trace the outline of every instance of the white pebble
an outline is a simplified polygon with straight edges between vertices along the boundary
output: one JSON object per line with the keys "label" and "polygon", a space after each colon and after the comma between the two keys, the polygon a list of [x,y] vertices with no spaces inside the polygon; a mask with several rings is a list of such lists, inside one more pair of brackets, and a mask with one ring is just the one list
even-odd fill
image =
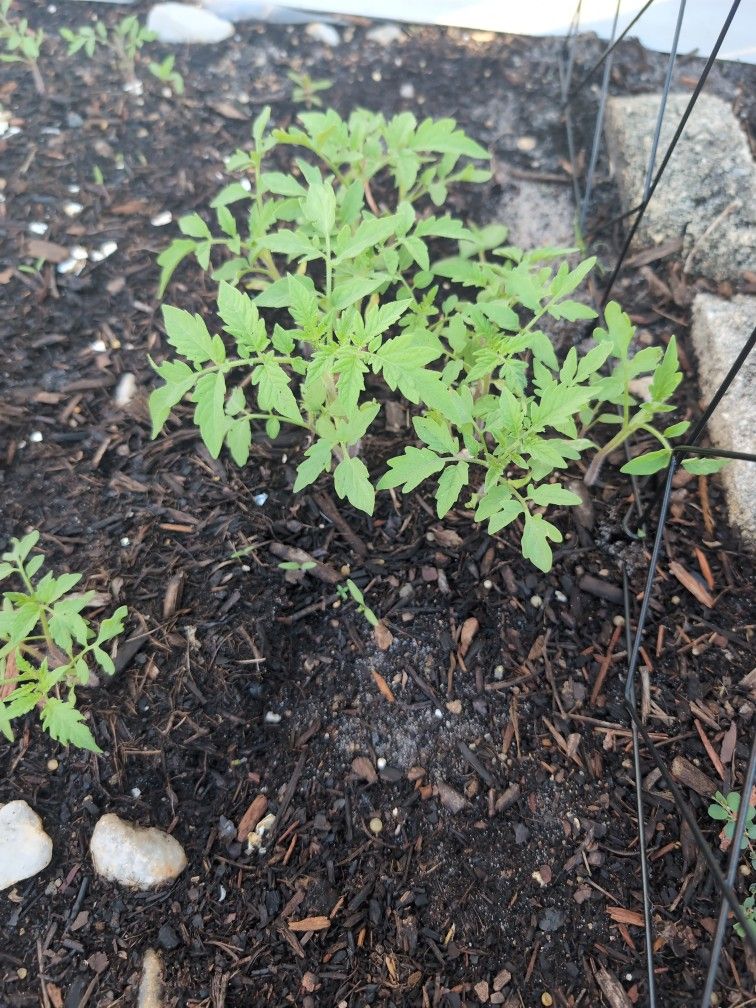
{"label": "white pebble", "polygon": [[400,96],[404,99],[411,99],[415,97],[415,90],[414,85],[410,82],[404,82],[400,87]]}
{"label": "white pebble", "polygon": [[43,435],[41,431],[33,431],[29,436],[29,441],[33,443],[39,443],[43,441]]}
{"label": "white pebble", "polygon": [[96,872],[103,877],[121,884],[143,890],[171,881],[183,871],[187,864],[185,852],[177,840],[165,832],[155,828],[144,828],[125,821],[113,813],[102,816],[95,826],[90,843],[90,852]]}
{"label": "white pebble", "polygon": [[70,184],[67,188],[68,192],[73,195],[80,193],[80,186],[77,184]]}
{"label": "white pebble", "polygon": [[113,241],[107,241],[102,244],[98,250],[94,250],[90,255],[90,260],[97,262],[104,260],[113,254],[118,248],[117,243]]}
{"label": "white pebble", "polygon": [[162,227],[168,224],[172,221],[172,213],[166,210],[152,217],[151,222],[152,226],[158,227]]}
{"label": "white pebble", "polygon": [[250,192],[252,188],[251,181],[245,177],[240,180],[240,185],[245,191]]}
{"label": "white pebble", "polygon": [[143,85],[141,80],[137,79],[133,79],[126,82],[123,86],[123,91],[140,97],[143,93]]}
{"label": "white pebble", "polygon": [[130,539],[127,537],[122,537],[120,540],[120,546],[125,548],[129,546],[130,544]]}
{"label": "white pebble", "polygon": [[85,265],[85,260],[70,257],[57,265],[57,272],[62,275],[73,273],[77,274],[81,272]]}
{"label": "white pebble", "polygon": [[140,798],[142,793],[140,789],[137,787],[135,787],[131,789],[131,796],[135,799],[136,799]]}
{"label": "white pebble", "polygon": [[253,498],[254,503],[259,506],[263,506],[266,502],[269,495],[266,493],[259,493],[261,494],[254,495]]}
{"label": "white pebble", "polygon": [[36,875],[47,867],[52,857],[53,846],[51,838],[44,831],[42,821],[24,800],[14,800],[0,807],[0,891],[7,889],[16,883]]}
{"label": "white pebble", "polygon": [[306,34],[316,41],[320,42],[330,47],[337,47],[340,43],[341,39],[337,30],[332,26],[322,22],[313,22],[306,27]]}
{"label": "white pebble", "polygon": [[539,608],[542,606],[543,602],[542,598],[537,595],[533,595],[530,600],[531,605],[535,608]]}
{"label": "white pebble", "polygon": [[379,757],[376,762],[377,762],[377,766],[378,770],[384,770],[387,764],[385,757]]}
{"label": "white pebble", "polygon": [[[68,201],[63,206],[64,213],[69,217],[74,217],[81,213],[83,209],[83,205],[74,201]],[[78,186],[74,188],[78,190]]]}
{"label": "white pebble", "polygon": [[96,353],[101,353],[107,351],[107,346],[104,340],[98,339],[90,344],[90,350]]}
{"label": "white pebble", "polygon": [[497,681],[503,679],[504,673],[504,666],[500,664],[495,667],[494,672],[494,677]]}
{"label": "white pebble", "polygon": [[278,713],[270,711],[266,711],[264,718],[265,723],[272,724],[279,724],[282,719],[282,715]]}
{"label": "white pebble", "polygon": [[114,395],[115,404],[119,407],[124,407],[132,400],[136,392],[136,379],[134,374],[126,371],[121,377],[117,385]]}
{"label": "white pebble", "polygon": [[366,38],[383,46],[387,46],[395,43],[404,41],[405,35],[397,24],[383,24],[370,29],[366,33]]}
{"label": "white pebble", "polygon": [[88,257],[88,253],[86,248],[82,246],[73,246],[70,250],[70,255],[73,259],[86,261]]}
{"label": "white pebble", "polygon": [[438,708],[437,707],[434,711],[434,716],[438,719],[442,719],[443,717],[443,712]]}
{"label": "white pebble", "polygon": [[558,601],[563,603],[567,601],[566,595],[562,592],[557,590],[555,593],[555,597]]}
{"label": "white pebble", "polygon": [[40,236],[46,234],[48,230],[48,225],[43,222],[29,222],[28,229],[30,233]]}

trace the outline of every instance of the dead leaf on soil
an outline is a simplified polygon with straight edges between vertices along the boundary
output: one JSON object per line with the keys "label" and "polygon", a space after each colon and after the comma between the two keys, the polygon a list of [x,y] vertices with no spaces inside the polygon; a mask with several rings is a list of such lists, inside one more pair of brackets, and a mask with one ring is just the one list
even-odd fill
{"label": "dead leaf on soil", "polygon": [[474,617],[468,617],[463,624],[461,630],[458,651],[460,657],[464,658],[479,628],[479,621]]}
{"label": "dead leaf on soil", "polygon": [[123,216],[130,216],[142,213],[146,213],[149,205],[147,201],[142,199],[132,199],[109,208],[109,212],[114,215]]}
{"label": "dead leaf on soil", "polygon": [[699,582],[697,578],[688,571],[678,561],[672,561],[669,566],[670,572],[679,582],[688,591],[702,604],[708,608],[713,608],[715,604],[714,598],[708,590]]}
{"label": "dead leaf on soil", "polygon": [[249,117],[247,113],[241,111],[235,106],[228,102],[221,101],[221,102],[210,103],[209,107],[223,117],[232,120],[243,121],[247,121]]}
{"label": "dead leaf on soil", "polygon": [[41,239],[35,239],[33,238],[26,241],[25,250],[25,255],[38,259],[41,259],[54,264],[62,263],[69,258],[69,250],[65,247],[55,243]]}
{"label": "dead leaf on soil", "polygon": [[390,647],[394,640],[393,635],[383,621],[379,621],[373,628],[373,632],[375,641],[380,650],[385,651]]}
{"label": "dead leaf on soil", "polygon": [[288,927],[291,931],[300,932],[325,930],[329,927],[331,922],[327,916],[312,916],[296,921],[288,921]]}
{"label": "dead leaf on soil", "polygon": [[382,696],[390,703],[395,702],[394,694],[383,676],[378,671],[373,668],[371,670],[373,678]]}
{"label": "dead leaf on soil", "polygon": [[11,692],[15,689],[16,669],[16,656],[15,651],[11,651],[7,657],[2,681],[0,681],[0,701],[9,696]]}
{"label": "dead leaf on soil", "polygon": [[8,267],[7,269],[0,271],[0,285],[4,285],[10,282],[10,281],[14,275],[15,270],[11,267]]}
{"label": "dead leaf on soil", "polygon": [[352,770],[356,776],[370,784],[376,783],[378,779],[377,773],[370,759],[364,756],[358,756],[351,762]]}
{"label": "dead leaf on soil", "polygon": [[258,795],[250,805],[242,817],[237,832],[237,840],[241,843],[247,840],[250,833],[252,833],[265,814],[268,806],[268,800],[266,796],[262,795]]}
{"label": "dead leaf on soil", "polygon": [[640,912],[630,910],[619,906],[611,906],[606,908],[609,916],[617,923],[628,924],[636,926],[643,926],[644,922]]}

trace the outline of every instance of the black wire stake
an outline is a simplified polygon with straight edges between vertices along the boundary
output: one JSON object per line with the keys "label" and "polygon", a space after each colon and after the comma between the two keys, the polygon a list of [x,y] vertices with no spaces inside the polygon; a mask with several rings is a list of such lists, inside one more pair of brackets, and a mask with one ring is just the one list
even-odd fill
{"label": "black wire stake", "polygon": [[614,30],[612,33],[612,40],[609,46],[600,57],[582,77],[574,89],[570,89],[567,94],[563,99],[563,109],[571,101],[575,94],[582,90],[585,85],[590,79],[595,72],[613,52],[615,48],[619,45],[642,16],[650,7],[654,2],[654,0],[646,0],[646,2],[618,37],[614,39]]}
{"label": "black wire stake", "polygon": [[[595,122],[594,133],[589,164],[586,176],[584,193],[579,215],[579,230],[581,237],[584,232],[586,219],[590,202],[595,171],[599,152],[612,63],[611,46],[605,61],[598,111]],[[611,39],[614,40],[616,32],[621,0],[617,0],[612,26]]]}
{"label": "black wire stake", "polygon": [[[654,940],[653,917],[653,906],[650,888],[650,879],[642,795],[642,791],[639,783],[642,779],[638,730],[633,720],[631,726],[633,742],[633,756],[636,798],[636,807],[643,901],[643,908],[645,939],[645,951],[648,993],[648,1008],[656,1008],[656,989],[653,952]],[[632,653],[633,641],[631,625],[631,607],[629,585],[626,568],[623,563],[622,567],[626,646],[627,655]],[[635,703],[635,688],[632,684],[632,702]]]}
{"label": "black wire stake", "polygon": [[604,307],[608,299],[648,205],[663,175],[712,68],[733,19],[740,5],[741,0],[734,0],[686,108],[680,120],[649,190],[647,197],[643,201],[639,211],[631,226],[616,264],[601,299],[600,306]]}
{"label": "black wire stake", "polygon": [[670,89],[672,76],[675,63],[680,33],[686,5],[686,0],[680,0],[677,19],[667,67],[657,119],[651,146],[650,154],[643,189],[643,201],[648,199],[663,121]]}

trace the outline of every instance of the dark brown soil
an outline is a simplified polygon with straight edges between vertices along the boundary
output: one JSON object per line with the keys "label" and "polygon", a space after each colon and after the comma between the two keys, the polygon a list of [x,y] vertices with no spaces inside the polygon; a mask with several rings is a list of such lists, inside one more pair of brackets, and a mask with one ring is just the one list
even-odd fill
{"label": "dark brown soil", "polygon": [[[292,66],[335,81],[327,99],[342,113],[357,105],[454,117],[498,159],[496,181],[476,195],[457,194],[459,212],[484,222],[505,204],[511,171],[567,177],[558,94],[558,42],[410,28],[406,42],[385,51],[349,25],[341,48],[326,52],[303,32],[243,25],[231,44],[177,50],[187,95],[169,100],[143,68],[144,97],[124,94],[108,61],[69,60],[59,40],[48,43],[42,68],[50,93],[40,100],[23,70],[6,66],[0,98],[22,132],[0,139],[1,207],[0,540],[37,526],[52,565],[84,572],[105,610],[128,604],[130,639],[119,649],[117,674],[81,697],[104,756],[60,750],[29,720],[12,746],[0,743],[0,802],[24,796],[41,815],[56,847],[50,869],[0,897],[0,1006],[132,1004],[145,948],[162,950],[170,1006],[451,1006],[494,1004],[618,1005],[595,978],[614,973],[632,1003],[645,1004],[640,882],[629,732],[621,701],[625,659],[617,592],[623,560],[639,594],[649,554],[621,532],[631,490],[613,466],[592,501],[593,521],[560,516],[566,543],[548,577],[525,565],[506,534],[491,539],[460,511],[440,525],[420,493],[402,500],[399,512],[385,495],[371,520],[338,506],[353,535],[346,539],[322,496],[290,493],[297,446],[259,444],[246,471],[209,458],[187,422],[151,443],[147,421],[148,353],[162,353],[155,257],[176,231],[149,224],[156,212],[204,209],[218,187],[224,156],[247,141],[251,116],[267,102],[280,123],[295,115],[286,72]],[[722,788],[736,787],[753,728],[754,696],[741,682],[753,666],[752,563],[727,525],[716,481],[681,478],[676,488],[644,654],[651,678],[649,724],[670,759],[684,754]],[[719,900],[665,790],[643,758],[661,1004],[687,1007],[700,990]],[[94,877],[87,850],[94,821],[106,811],[171,830],[186,848],[190,867],[170,889],[144,895],[125,892]],[[650,338],[659,339],[674,325],[686,354],[689,295],[673,259],[627,275],[617,293]],[[396,637],[388,652],[379,650],[364,619],[308,574],[285,578],[270,545],[297,546],[355,579]],[[118,242],[116,254],[76,276],[25,271],[29,222],[47,221],[46,239],[64,245]],[[642,91],[659,83],[665,61],[628,42],[615,63],[613,88]],[[724,66],[713,74],[711,89],[733,102],[746,127],[754,129],[754,68]],[[259,793],[277,816],[274,840],[262,855],[235,841],[241,816]],[[123,14],[104,5],[68,4],[57,12],[27,1],[28,16],[48,29]],[[720,1004],[745,1005],[750,985],[740,942],[731,941],[721,979]],[[170,288],[169,301],[211,313],[214,286],[188,265]],[[708,563],[713,608],[698,602],[669,571],[673,559],[704,585]],[[125,412],[114,405],[113,389],[124,372],[134,373],[140,392]],[[310,916],[328,916],[328,929],[302,933],[287,925]],[[396,436],[387,433],[366,447],[376,468]],[[701,63],[689,58],[679,67],[677,87],[691,87]],[[704,749],[702,734],[725,759],[724,783]],[[714,845],[703,795],[689,797]],[[581,57],[587,67],[600,47],[587,39]],[[73,219],[61,208],[72,199],[86,208]],[[617,234],[598,231],[607,258]],[[526,134],[537,142],[527,154],[516,143]],[[697,408],[692,383],[682,411]],[[409,81],[416,98],[399,97]],[[585,137],[592,98],[586,93]]]}

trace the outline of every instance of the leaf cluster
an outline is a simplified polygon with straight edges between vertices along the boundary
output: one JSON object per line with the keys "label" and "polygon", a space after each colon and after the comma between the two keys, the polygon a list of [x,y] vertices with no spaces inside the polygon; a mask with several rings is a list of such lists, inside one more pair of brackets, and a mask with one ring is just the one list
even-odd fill
{"label": "leaf cluster", "polygon": [[[479,228],[438,211],[454,182],[486,182],[491,172],[477,164],[489,155],[450,119],[417,121],[408,111],[392,118],[358,109],[345,121],[333,111],[303,113],[289,130],[270,130],[268,109],[253,124],[253,146],[232,156],[228,167],[242,176],[224,187],[212,202],[220,237],[197,212],[179,220],[181,235],[160,256],[162,294],[181,260],[192,254],[219,284],[218,308],[223,336],[211,333],[202,317],[166,305],[162,313],[173,356],[155,367],[163,383],[149,399],[155,437],[179,402],[188,398],[205,445],[215,458],[225,446],[238,464],[245,465],[258,426],[275,439],[283,423],[302,428],[310,440],[297,471],[295,492],[331,472],[336,493],[361,511],[373,513],[376,490],[402,488],[406,493],[432,478],[439,518],[461,502],[494,535],[509,525],[518,533],[523,556],[545,571],[563,534],[546,516],[550,509],[575,505],[581,499],[561,483],[562,473],[596,445],[588,433],[613,423],[618,431],[597,453],[598,460],[636,433],[658,438],[669,460],[671,438],[683,433],[686,423],[656,429],[656,417],[674,409],[669,401],[681,379],[673,338],[664,353],[653,347],[633,353],[631,320],[612,302],[589,350],[581,355],[574,347],[560,361],[542,320],[589,321],[596,315],[578,295],[595,259],[571,264],[575,249],[546,248],[527,251],[507,243],[507,229],[498,223]],[[411,406],[414,435],[376,483],[361,456],[361,444],[392,394]],[[267,170],[266,160],[280,147],[296,149],[291,173]],[[631,380],[652,373],[650,401],[638,401],[630,392]],[[656,471],[658,453],[633,461],[631,471]]]}
{"label": "leaf cluster", "polygon": [[127,610],[122,606],[96,627],[82,614],[94,597],[94,592],[75,593],[81,574],[38,575],[44,561],[42,553],[32,553],[40,534],[35,531],[20,539],[12,539],[10,549],[0,557],[0,582],[13,578],[21,584],[22,590],[4,590],[0,612],[0,732],[13,742],[12,721],[38,708],[42,727],[57,741],[98,752],[99,748],[76,703],[76,687],[88,683],[91,662],[108,675],[114,674],[114,664],[105,646],[122,632]]}
{"label": "leaf cluster", "polygon": [[41,48],[46,35],[42,29],[32,30],[26,18],[11,20],[10,11],[12,0],[0,0],[0,40],[3,44],[5,51],[0,54],[0,62],[21,62],[31,65],[35,65],[41,53]]}
{"label": "leaf cluster", "polygon": [[83,25],[74,30],[66,27],[60,29],[60,35],[67,43],[69,56],[83,51],[89,58],[93,58],[98,49],[108,50],[114,54],[123,74],[133,78],[135,61],[138,53],[145,43],[156,40],[157,35],[140,23],[136,15],[127,15],[109,32],[104,21],[97,20],[91,25]]}
{"label": "leaf cluster", "polygon": [[[707,811],[711,819],[724,824],[721,835],[729,842],[733,839],[742,796],[737,792],[730,792],[726,795],[717,791]],[[746,852],[752,872],[756,872],[756,807],[750,803],[746,813],[745,831],[741,843],[741,850]],[[750,885],[749,893],[742,905],[743,911],[756,936],[756,881]],[[735,923],[735,931],[740,937],[744,937],[744,931],[740,923]]]}

